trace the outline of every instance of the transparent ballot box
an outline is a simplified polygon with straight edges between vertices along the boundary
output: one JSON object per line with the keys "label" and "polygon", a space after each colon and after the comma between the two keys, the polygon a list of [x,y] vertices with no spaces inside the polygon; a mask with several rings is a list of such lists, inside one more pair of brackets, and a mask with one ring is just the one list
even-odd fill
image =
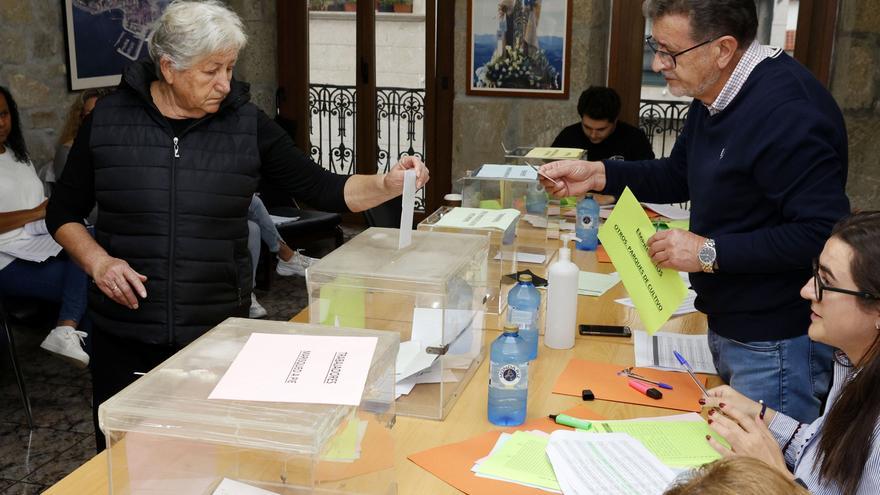
{"label": "transparent ballot box", "polygon": [[310,322],[334,326],[359,327],[399,333],[401,344],[396,366],[397,414],[439,420],[445,416],[483,359],[483,334],[489,241],[487,236],[438,232],[412,231],[412,243],[407,247],[398,250],[399,229],[369,228],[307,269]]}
{"label": "transparent ballot box", "polygon": [[[418,224],[417,229],[421,231],[434,232],[443,232],[481,235],[487,237],[489,241],[486,309],[487,313],[501,314],[506,306],[506,299],[501,296],[503,282],[513,283],[512,279],[507,281],[503,280],[504,275],[516,273],[516,229],[520,222],[521,215],[517,215],[505,230],[493,227],[477,227],[470,225],[458,225],[454,226],[443,224],[442,219],[448,214],[453,211],[453,207],[442,206]],[[478,209],[472,211],[472,215],[490,215],[499,210],[486,210]]]}
{"label": "transparent ballot box", "polygon": [[[231,483],[241,483],[279,494],[396,494],[393,457],[394,444],[391,429],[395,421],[394,392],[394,366],[400,338],[392,333],[314,325],[232,318],[225,321],[99,406],[99,424],[107,439],[110,494],[180,494],[211,495]],[[359,406],[207,399],[252,333],[377,337],[377,342]]]}
{"label": "transparent ballot box", "polygon": [[538,180],[535,169],[527,165],[497,164],[484,164],[477,169],[458,179],[461,189],[463,207],[494,209],[514,208],[520,211],[526,219],[539,224],[542,217],[546,219],[546,207],[548,195]]}

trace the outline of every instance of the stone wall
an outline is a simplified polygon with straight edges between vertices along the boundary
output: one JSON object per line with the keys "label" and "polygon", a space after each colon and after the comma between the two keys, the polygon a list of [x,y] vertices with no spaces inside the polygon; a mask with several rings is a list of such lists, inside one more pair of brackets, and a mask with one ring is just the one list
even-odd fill
{"label": "stone wall", "polygon": [[[38,168],[51,161],[69,110],[80,94],[69,91],[64,36],[63,2],[40,0],[0,0],[0,84],[9,88],[19,105],[24,135],[34,163]],[[274,115],[274,92],[277,85],[276,56],[276,29],[275,0],[230,0],[230,4],[243,18],[250,41],[241,55],[236,71],[236,77],[251,82],[254,102],[270,114]]]}
{"label": "stone wall", "polygon": [[453,180],[464,175],[465,170],[472,169],[483,163],[498,163],[503,159],[502,142],[509,147],[517,145],[549,145],[561,128],[579,120],[576,108],[577,100],[581,92],[591,85],[605,85],[611,5],[607,0],[581,0],[573,2],[569,98],[565,100],[524,98],[466,96],[467,72],[467,1],[460,0],[456,3],[455,26],[455,89],[453,133]]}
{"label": "stone wall", "polygon": [[833,95],[843,111],[846,121],[849,140],[849,175],[847,188],[853,208],[866,209],[880,209],[880,136],[880,13],[875,0],[843,0],[839,14],[830,87]]}

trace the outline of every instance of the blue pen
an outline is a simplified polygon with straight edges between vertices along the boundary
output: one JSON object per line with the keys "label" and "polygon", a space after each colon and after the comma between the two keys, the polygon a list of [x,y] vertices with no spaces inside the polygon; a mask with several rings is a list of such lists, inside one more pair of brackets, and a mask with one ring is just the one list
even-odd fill
{"label": "blue pen", "polygon": [[674,350],[673,352],[675,356],[681,365],[684,366],[687,372],[695,383],[696,383],[706,397],[709,397],[708,393],[704,386],[698,379],[693,372],[692,368],[689,364],[681,354]]}

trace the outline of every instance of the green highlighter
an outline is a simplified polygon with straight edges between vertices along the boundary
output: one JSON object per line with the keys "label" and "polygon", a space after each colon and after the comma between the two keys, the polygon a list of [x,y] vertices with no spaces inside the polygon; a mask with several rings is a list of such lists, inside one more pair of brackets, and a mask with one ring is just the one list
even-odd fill
{"label": "green highlighter", "polygon": [[556,415],[552,414],[548,417],[558,424],[586,431],[592,429],[592,422],[563,414]]}

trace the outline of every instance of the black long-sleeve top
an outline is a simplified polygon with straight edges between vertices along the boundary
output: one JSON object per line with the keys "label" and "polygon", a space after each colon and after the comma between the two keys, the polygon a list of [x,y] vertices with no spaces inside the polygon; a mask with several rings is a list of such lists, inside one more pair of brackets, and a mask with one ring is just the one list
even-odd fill
{"label": "black long-sleeve top", "polygon": [[[323,169],[297,148],[287,133],[264,113],[259,111],[257,137],[261,164],[261,174],[277,188],[288,191],[292,196],[324,211],[345,212],[350,211],[344,200],[344,186],[349,177],[335,174]],[[53,191],[52,199],[47,208],[46,220],[49,231],[53,233],[64,224],[73,222],[82,224],[95,204],[94,167],[89,146],[92,124],[90,115],[84,121],[75,139],[62,174]],[[168,119],[175,133],[179,134],[199,119]]]}

